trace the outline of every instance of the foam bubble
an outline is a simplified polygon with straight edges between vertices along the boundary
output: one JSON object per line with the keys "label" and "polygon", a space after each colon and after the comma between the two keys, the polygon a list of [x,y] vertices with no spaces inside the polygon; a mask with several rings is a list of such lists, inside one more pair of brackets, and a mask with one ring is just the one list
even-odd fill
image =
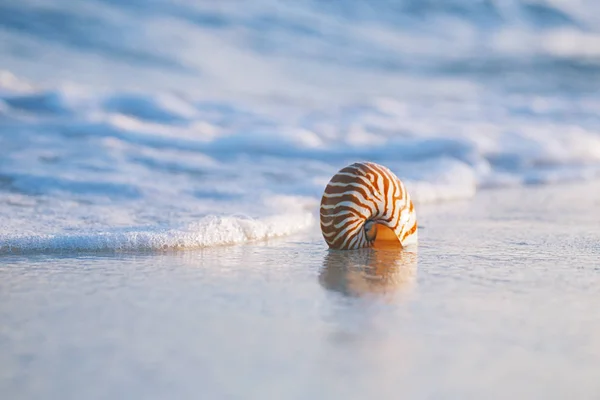
{"label": "foam bubble", "polygon": [[101,232],[85,232],[41,235],[37,234],[0,234],[0,254],[24,254],[58,252],[71,252],[75,251],[90,252],[156,251],[194,249],[213,246],[239,244],[254,241],[270,239],[292,234],[308,228],[313,224],[313,216],[310,212],[301,214],[277,215],[261,219],[256,219],[232,216],[221,217],[210,216],[178,229],[130,229]]}

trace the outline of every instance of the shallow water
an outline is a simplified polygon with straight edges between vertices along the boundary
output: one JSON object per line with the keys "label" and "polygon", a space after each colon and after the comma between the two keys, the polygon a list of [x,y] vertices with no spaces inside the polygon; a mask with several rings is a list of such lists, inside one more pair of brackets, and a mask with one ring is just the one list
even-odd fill
{"label": "shallow water", "polygon": [[597,306],[600,283],[600,215],[595,212],[600,204],[600,186],[594,182],[588,184],[484,191],[471,200],[419,208],[422,226],[418,253],[358,252],[328,252],[317,231],[259,243],[181,252],[4,256],[0,259],[0,394],[9,399],[208,398],[383,398],[387,399],[478,398],[596,398],[600,392],[597,366],[600,361],[600,312]]}

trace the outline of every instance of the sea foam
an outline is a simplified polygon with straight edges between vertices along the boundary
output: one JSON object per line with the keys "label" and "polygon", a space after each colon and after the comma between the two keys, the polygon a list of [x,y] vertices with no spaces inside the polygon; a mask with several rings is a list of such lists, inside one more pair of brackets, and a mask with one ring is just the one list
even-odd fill
{"label": "sea foam", "polygon": [[232,216],[223,217],[209,216],[182,228],[174,229],[125,229],[100,232],[80,232],[42,235],[36,234],[0,234],[0,255],[66,252],[117,252],[140,251],[167,251],[187,249],[196,249],[214,246],[238,244],[260,240],[267,240],[296,233],[313,225],[313,215],[309,213],[292,215],[281,215],[260,219],[255,219]]}
{"label": "sea foam", "polygon": [[[0,126],[0,144],[5,153],[0,163],[0,215],[6,221],[0,239],[1,252],[88,251],[194,248],[246,242],[293,233],[311,226],[322,190],[335,171],[352,162],[366,160],[384,163],[405,182],[417,204],[468,199],[484,188],[595,179],[600,174],[600,137],[595,119],[582,107],[590,98],[575,103],[557,98],[498,98],[494,96],[440,100],[433,106],[421,101],[408,102],[384,98],[317,112],[309,110],[291,120],[289,115],[273,116],[243,105],[219,108],[188,97],[166,94],[94,91],[70,88],[39,89],[6,74],[0,98],[4,103],[5,123]],[[586,124],[575,125],[570,113],[576,111],[586,116]],[[236,214],[249,215],[251,219],[237,219]],[[16,196],[30,200],[21,205]]]}

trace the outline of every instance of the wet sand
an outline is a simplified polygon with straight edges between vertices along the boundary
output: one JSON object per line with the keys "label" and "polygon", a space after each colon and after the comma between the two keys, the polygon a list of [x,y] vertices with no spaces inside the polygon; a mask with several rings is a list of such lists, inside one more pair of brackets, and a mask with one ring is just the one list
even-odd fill
{"label": "wet sand", "polygon": [[600,308],[600,183],[483,191],[472,200],[418,208],[421,225],[419,253],[382,251],[329,252],[316,228],[303,234],[263,243],[159,254],[73,254],[0,257],[0,395],[7,399],[246,399],[367,398],[394,399],[597,398],[600,394]]}

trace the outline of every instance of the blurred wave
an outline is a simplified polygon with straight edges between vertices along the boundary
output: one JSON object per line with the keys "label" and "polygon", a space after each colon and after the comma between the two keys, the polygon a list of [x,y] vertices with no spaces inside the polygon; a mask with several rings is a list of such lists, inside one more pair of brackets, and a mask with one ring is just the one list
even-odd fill
{"label": "blurred wave", "polygon": [[[516,91],[589,91],[598,90],[600,54],[600,5],[592,0],[573,2],[557,0],[545,1],[456,0],[446,1],[377,1],[355,0],[342,2],[320,1],[293,2],[280,0],[200,2],[182,1],[124,1],[100,0],[77,4],[62,0],[48,2],[10,0],[0,7],[0,35],[4,36],[4,51],[9,56],[8,69],[19,66],[28,71],[27,77],[33,77],[33,64],[42,57],[77,79],[98,79],[92,75],[102,74],[102,82],[147,86],[151,77],[159,87],[201,93],[204,86],[211,86],[211,91],[268,93],[314,96],[310,91],[339,90],[343,80],[361,76],[376,85],[402,76],[470,79]],[[83,59],[89,54],[98,56],[72,65],[73,58]],[[121,76],[132,70],[131,65],[138,70],[138,76]],[[89,65],[95,62],[113,69],[108,71]],[[166,84],[165,73],[178,76]],[[357,91],[364,91],[366,84],[355,84]],[[281,91],[280,83],[288,86]]]}

